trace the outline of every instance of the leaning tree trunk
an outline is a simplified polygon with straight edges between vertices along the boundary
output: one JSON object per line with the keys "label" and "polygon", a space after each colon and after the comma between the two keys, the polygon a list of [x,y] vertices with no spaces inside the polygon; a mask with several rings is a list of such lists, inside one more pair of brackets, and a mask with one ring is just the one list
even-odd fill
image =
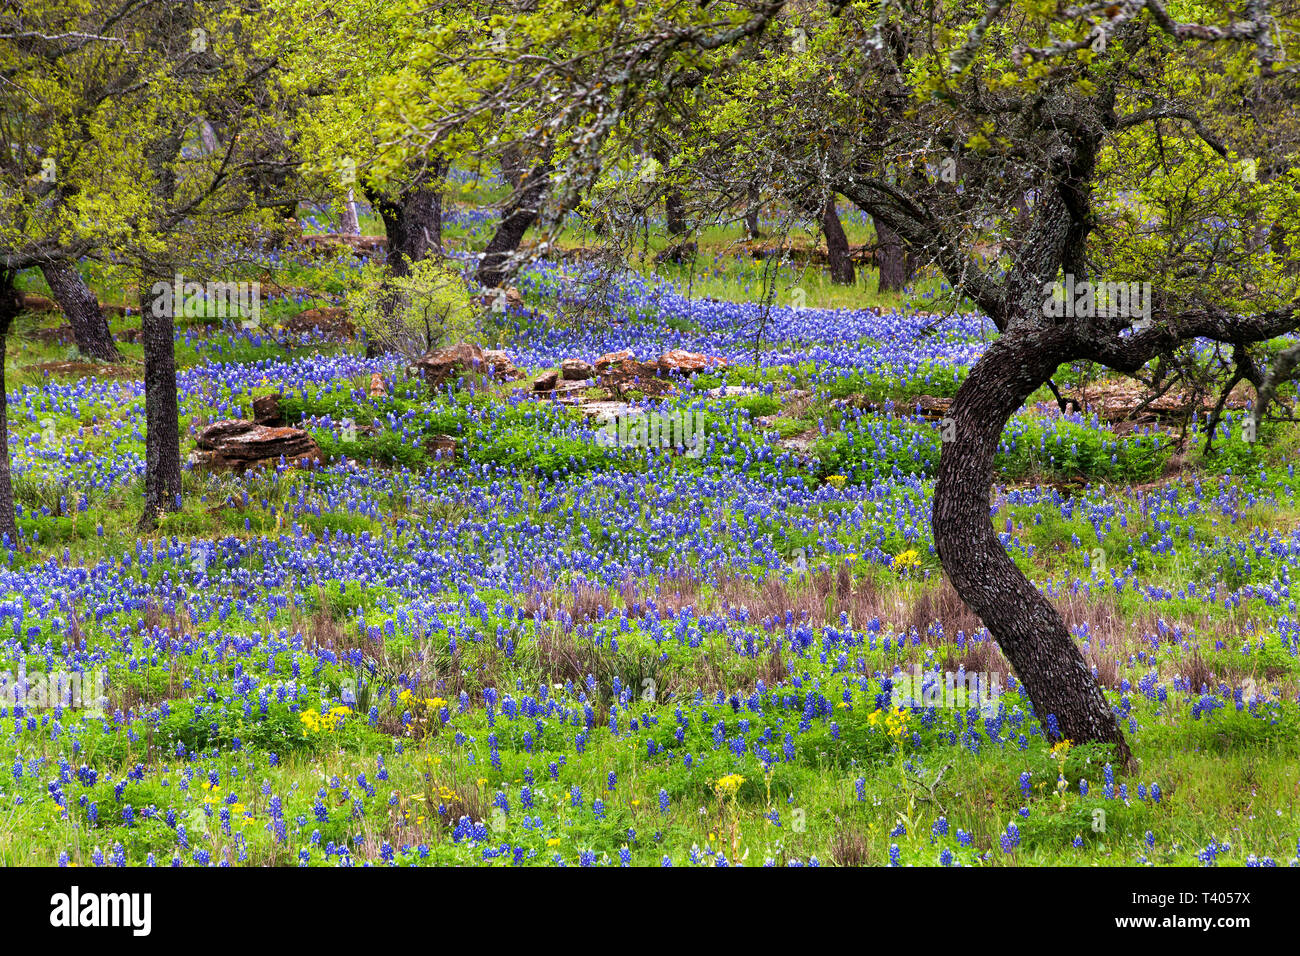
{"label": "leaning tree trunk", "polygon": [[70,262],[60,260],[41,265],[41,271],[52,291],[52,295],[70,324],[78,350],[86,357],[104,361],[118,361],[121,356],[114,342],[106,319],[95,295],[89,288],[77,270]]}
{"label": "leaning tree trunk", "polygon": [[147,272],[141,275],[140,298],[144,360],[146,441],[145,509],[139,526],[144,530],[154,530],[163,512],[180,510],[181,505],[181,473],[178,396],[174,341],[174,304],[168,296],[165,304],[158,300],[150,301],[146,292],[154,285]]}
{"label": "leaning tree trunk", "polygon": [[19,542],[13,494],[7,428],[7,397],[5,377],[5,368],[7,337],[11,325],[19,310],[14,271],[0,270],[0,541],[0,545],[16,550]]}
{"label": "leaning tree trunk", "polygon": [[512,261],[526,232],[538,218],[549,187],[549,178],[552,168],[548,158],[537,165],[525,176],[521,185],[503,211],[503,218],[487,247],[476,274],[477,281],[484,287],[499,287],[510,273]]}
{"label": "leaning tree trunk", "polygon": [[887,226],[878,218],[873,218],[877,241],[875,257],[878,269],[878,293],[901,291],[911,280],[914,269],[910,256],[904,246],[899,234]]}
{"label": "leaning tree trunk", "polygon": [[1059,613],[1015,565],[996,536],[989,513],[994,457],[1005,425],[1033,391],[1048,380],[1060,362],[1069,359],[1064,331],[1049,330],[1030,333],[1006,333],[990,346],[959,389],[949,410],[954,438],[943,444],[933,505],[933,531],[938,556],[956,591],[988,628],[1015,671],[1050,739],[1111,744],[1125,769],[1132,769],[1132,756],[1116,718]]}
{"label": "leaning tree trunk", "polygon": [[848,241],[836,211],[833,195],[827,202],[822,213],[822,226],[827,245],[829,266],[831,278],[833,283],[851,285],[855,283],[855,268],[851,255]]}

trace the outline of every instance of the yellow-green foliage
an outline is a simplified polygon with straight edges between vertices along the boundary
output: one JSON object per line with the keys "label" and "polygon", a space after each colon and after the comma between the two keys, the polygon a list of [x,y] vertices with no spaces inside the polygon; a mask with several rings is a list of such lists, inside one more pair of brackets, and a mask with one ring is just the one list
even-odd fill
{"label": "yellow-green foliage", "polygon": [[480,327],[481,309],[472,297],[464,278],[441,261],[427,259],[412,263],[408,276],[394,276],[385,267],[371,266],[360,271],[359,278],[349,293],[348,302],[357,326],[386,350],[415,358],[434,348],[471,339]]}

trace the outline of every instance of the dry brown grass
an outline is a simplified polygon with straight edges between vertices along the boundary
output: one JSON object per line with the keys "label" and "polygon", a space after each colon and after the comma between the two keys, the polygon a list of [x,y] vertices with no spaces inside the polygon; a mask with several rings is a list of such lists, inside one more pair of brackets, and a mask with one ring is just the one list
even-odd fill
{"label": "dry brown grass", "polygon": [[876,862],[869,837],[863,830],[847,826],[837,821],[837,828],[831,842],[830,855],[832,861],[836,866],[853,867],[873,866]]}

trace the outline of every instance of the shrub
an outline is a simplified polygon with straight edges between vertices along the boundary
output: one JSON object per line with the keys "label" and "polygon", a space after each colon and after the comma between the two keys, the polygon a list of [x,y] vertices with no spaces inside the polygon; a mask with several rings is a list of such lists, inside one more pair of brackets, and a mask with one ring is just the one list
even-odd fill
{"label": "shrub", "polygon": [[465,340],[480,331],[481,310],[474,301],[463,277],[440,261],[425,259],[411,264],[408,276],[395,276],[385,267],[370,267],[362,271],[347,300],[357,326],[384,349],[412,360],[435,348]]}

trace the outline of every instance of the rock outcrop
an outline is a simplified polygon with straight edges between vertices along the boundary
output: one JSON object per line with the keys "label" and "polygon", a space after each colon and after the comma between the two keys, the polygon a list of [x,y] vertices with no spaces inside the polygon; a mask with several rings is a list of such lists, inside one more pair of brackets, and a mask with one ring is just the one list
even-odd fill
{"label": "rock outcrop", "polygon": [[304,430],[292,427],[277,427],[246,420],[222,420],[207,426],[199,435],[197,441],[198,450],[190,459],[198,466],[216,469],[230,469],[240,474],[251,468],[279,466],[281,459],[290,467],[309,467],[321,461],[323,456],[314,439]]}

